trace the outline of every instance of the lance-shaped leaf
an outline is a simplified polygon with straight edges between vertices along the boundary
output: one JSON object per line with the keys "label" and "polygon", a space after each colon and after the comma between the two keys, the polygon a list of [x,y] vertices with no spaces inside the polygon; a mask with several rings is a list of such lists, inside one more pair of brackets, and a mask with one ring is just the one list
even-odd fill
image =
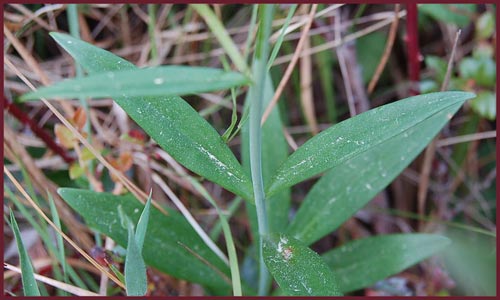
{"label": "lance-shaped leaf", "polygon": [[24,292],[24,296],[40,296],[40,292],[36,281],[34,277],[34,271],[27,251],[24,246],[19,228],[14,216],[13,211],[10,211],[10,220],[12,228],[15,238],[19,252],[19,256],[22,274],[21,274]]}
{"label": "lance-shaped leaf", "polygon": [[274,278],[286,295],[303,296],[337,296],[342,295],[337,284],[335,277],[332,271],[318,254],[299,241],[281,234],[275,234],[265,238],[263,248],[264,260]]}
{"label": "lance-shaped leaf", "polygon": [[437,235],[429,234],[394,234],[373,237],[356,240],[336,248],[322,255],[322,257],[328,266],[333,270],[337,277],[341,292],[346,293],[360,289],[371,285],[403,270],[442,250],[451,243],[448,238]]}
{"label": "lance-shaped leaf", "polygon": [[462,102],[455,102],[454,104],[445,108],[404,131],[375,145],[363,153],[342,162],[334,168],[328,171],[313,187],[304,200],[298,211],[287,232],[291,235],[308,244],[312,243],[327,234],[333,231],[360,209],[377,194],[387,186],[424,148],[448,121],[451,116],[460,108]]}
{"label": "lance-shaped leaf", "polygon": [[[192,171],[220,185],[230,191],[248,200],[253,199],[252,185],[249,178],[242,170],[241,166],[215,129],[204,119],[187,103],[181,98],[177,96],[137,96],[121,95],[113,99],[121,106],[134,121],[139,125],[165,150],[180,163]],[[50,34],[89,74],[104,73],[109,71],[132,70],[138,70],[133,64],[109,52],[64,34],[56,33]]]}
{"label": "lance-shaped leaf", "polygon": [[271,195],[282,189],[293,185],[341,164],[406,131],[443,110],[450,110],[450,116],[468,99],[474,97],[473,93],[459,92],[439,92],[412,97],[376,108],[339,123],[322,132],[307,142],[298,149],[287,159],[274,176],[273,181],[267,190],[267,194]]}
{"label": "lance-shaped leaf", "polygon": [[234,72],[229,72],[219,69],[203,67],[179,66],[162,66],[150,68],[110,71],[103,73],[92,74],[86,77],[65,80],[48,87],[43,87],[35,91],[22,96],[20,100],[30,100],[42,98],[64,97],[69,98],[87,97],[98,98],[110,97],[157,96],[169,97],[227,89],[249,83],[248,79],[240,73]]}
{"label": "lance-shaped leaf", "polygon": [[134,224],[123,210],[121,206],[118,206],[118,212],[121,219],[121,223],[125,226],[128,233],[127,246],[127,252],[125,261],[124,272],[127,296],[144,296],[147,291],[147,282],[146,267],[143,259],[141,255],[141,248],[138,244],[136,235],[134,232]]}
{"label": "lance-shaped leaf", "polygon": [[[229,268],[221,259],[210,250],[180,213],[165,207],[168,213],[167,217],[156,208],[150,207],[149,220],[142,251],[142,255],[146,264],[177,278],[188,280],[209,287],[219,294],[226,294],[230,292],[231,284],[228,276]],[[92,191],[68,188],[61,188],[58,192],[65,201],[83,217],[89,227],[93,228],[110,237],[120,245],[126,248],[128,237],[128,230],[121,226],[117,207],[121,206],[123,212],[136,224],[139,219],[143,207],[132,195],[118,196],[107,193],[98,193]]]}

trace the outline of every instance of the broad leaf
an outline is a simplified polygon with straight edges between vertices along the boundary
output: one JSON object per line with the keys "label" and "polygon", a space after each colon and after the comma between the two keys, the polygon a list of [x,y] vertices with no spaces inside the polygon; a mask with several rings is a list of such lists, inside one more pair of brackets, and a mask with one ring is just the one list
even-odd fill
{"label": "broad leaf", "polygon": [[341,294],[333,273],[318,254],[299,241],[284,235],[272,235],[265,238],[263,248],[264,260],[269,270],[282,290],[288,295],[301,296],[337,296]]}
{"label": "broad leaf", "polygon": [[[113,98],[126,112],[129,116],[149,134],[158,144],[180,163],[192,171],[220,185],[230,191],[248,200],[253,200],[251,182],[247,175],[242,171],[241,165],[213,127],[194,110],[191,106],[178,96],[167,97],[163,96],[135,97],[124,95]],[[109,52],[64,34],[56,33],[51,33],[52,36],[90,74],[124,70],[133,70],[137,69],[133,64]]]}
{"label": "broad leaf", "polygon": [[342,292],[346,293],[369,286],[394,274],[398,273],[432,255],[444,249],[451,242],[448,238],[436,235],[428,234],[394,234],[367,238],[353,241],[332,250],[322,255],[322,257],[327,264],[336,274]]}
{"label": "broad leaf", "polygon": [[404,131],[389,138],[380,143],[376,143],[370,148],[356,156],[346,160],[327,172],[313,187],[304,200],[289,228],[288,233],[308,244],[312,243],[327,234],[333,231],[360,209],[377,194],[382,190],[402,171],[408,166],[448,121],[451,116],[460,108],[462,102],[455,102],[454,104],[445,108]]}
{"label": "broad leaf", "polygon": [[444,118],[451,117],[466,100],[475,96],[471,93],[459,92],[442,92],[416,96],[376,108],[339,123],[322,132],[304,144],[291,155],[281,166],[274,177],[272,183],[268,189],[266,194],[271,195],[282,189],[293,185],[334,167],[338,166],[345,162],[358,156],[420,124],[427,119],[441,112],[446,111]]}
{"label": "broad leaf", "polygon": [[226,89],[248,83],[250,81],[244,76],[235,72],[228,72],[218,69],[203,67],[179,66],[164,66],[149,68],[111,71],[89,75],[88,77],[69,79],[48,87],[43,87],[33,92],[22,96],[20,100],[31,100],[41,98],[63,97],[68,98],[88,97],[97,98],[112,97],[157,96],[170,97]]}
{"label": "broad leaf", "polygon": [[[168,212],[167,216],[155,208],[151,208],[150,218],[142,252],[144,260],[147,264],[163,272],[178,278],[188,280],[211,288],[222,294],[228,294],[230,290],[229,269],[222,260],[211,251],[196,233],[182,215],[171,209],[165,208]],[[110,237],[120,245],[126,248],[128,231],[120,225],[120,219],[116,208],[121,205],[123,212],[130,216],[132,222],[137,223],[143,206],[131,195],[117,196],[107,193],[100,193],[79,189],[61,188],[58,192],[64,200],[84,218],[88,226],[101,232]],[[199,257],[206,261],[201,261]],[[187,248],[191,249],[191,253]]]}

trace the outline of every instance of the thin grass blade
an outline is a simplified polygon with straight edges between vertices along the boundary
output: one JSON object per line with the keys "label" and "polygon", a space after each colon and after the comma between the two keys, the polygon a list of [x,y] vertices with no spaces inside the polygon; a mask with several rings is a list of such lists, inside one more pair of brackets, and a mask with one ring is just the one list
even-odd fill
{"label": "thin grass blade", "polygon": [[39,296],[41,295],[39,290],[34,276],[34,272],[33,267],[28,254],[26,250],[22,241],[21,236],[18,225],[16,221],[12,209],[10,212],[10,220],[13,232],[15,237],[19,252],[20,263],[21,267],[23,288],[25,296]]}

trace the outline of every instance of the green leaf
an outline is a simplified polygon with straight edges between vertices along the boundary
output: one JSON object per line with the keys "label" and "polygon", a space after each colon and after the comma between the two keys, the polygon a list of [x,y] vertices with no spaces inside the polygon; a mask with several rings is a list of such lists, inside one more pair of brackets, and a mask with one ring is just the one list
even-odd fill
{"label": "green leaf", "polygon": [[494,34],[495,26],[495,16],[492,12],[488,11],[486,11],[479,17],[476,23],[476,34],[477,34],[479,38],[486,39],[490,37],[490,36]]}
{"label": "green leaf", "polygon": [[52,98],[56,97],[71,98],[83,97],[94,98],[148,96],[159,96],[168,97],[206,92],[226,89],[237,86],[243,85],[250,82],[247,78],[239,73],[233,72],[226,72],[220,69],[202,67],[180,66],[162,66],[152,68],[109,71],[102,73],[92,74],[86,77],[65,80],[48,87],[43,87],[35,91],[22,96],[21,100],[32,100],[42,98]]}
{"label": "green leaf", "polygon": [[354,291],[371,285],[387,277],[402,271],[409,267],[442,250],[451,243],[448,238],[431,234],[393,234],[373,237],[356,240],[336,248],[322,255],[322,257],[327,264],[335,273],[339,281],[340,288],[343,293]]}
{"label": "green leaf", "polygon": [[[168,215],[165,215],[155,208],[151,208],[148,229],[148,233],[145,237],[142,253],[145,263],[164,273],[212,288],[219,294],[228,294],[230,290],[230,282],[227,277],[229,270],[226,264],[210,250],[180,213],[166,207]],[[84,218],[88,226],[101,232],[110,237],[123,247],[127,247],[127,230],[120,225],[120,219],[116,208],[121,205],[123,212],[129,216],[134,223],[138,222],[140,212],[143,207],[132,195],[118,196],[107,193],[99,193],[86,190],[64,188],[57,190],[64,200]],[[187,250],[185,246],[189,248],[206,261],[202,261]]]}
{"label": "green leaf", "polygon": [[[418,123],[379,143],[374,142],[373,146],[358,155],[343,161],[334,168],[328,171],[313,187],[303,201],[287,232],[291,235],[307,244],[310,244],[336,229],[389,184],[399,173],[403,171],[424,148],[448,121],[451,117],[460,107],[463,103],[451,101],[452,105],[445,108],[432,115],[423,115]],[[395,116],[384,116],[380,114],[378,118],[395,118]],[[406,112],[401,110],[401,114]]]}
{"label": "green leaf", "polygon": [[439,83],[443,82],[446,74],[447,68],[447,62],[443,59],[441,57],[429,55],[425,57],[425,63],[428,68],[433,70],[435,74],[435,78]]}
{"label": "green leaf", "polygon": [[151,191],[144,208],[142,212],[138,222],[137,225],[136,233],[135,234],[137,245],[140,251],[142,251],[149,221],[150,210],[151,202],[151,195],[152,191]]}
{"label": "green leaf", "polygon": [[468,296],[493,296],[497,295],[497,242],[496,238],[482,235],[473,232],[448,228],[445,235],[450,238],[453,246],[438,255],[444,263],[446,270],[450,276],[456,283],[456,292],[461,295]]}
{"label": "green leaf", "polygon": [[473,93],[457,92],[441,92],[415,96],[373,109],[339,123],[320,133],[301,146],[283,163],[274,176],[272,183],[267,190],[267,194],[271,195],[282,189],[293,185],[334,167],[339,166],[347,161],[355,158],[400,134],[416,126],[435,115],[444,111],[447,112],[442,119],[449,119],[467,99],[474,97]]}
{"label": "green leaf", "polygon": [[127,226],[128,235],[127,244],[127,253],[125,261],[124,271],[127,296],[144,296],[147,291],[147,284],[146,267],[141,254],[141,250],[137,243],[135,234],[134,233],[134,225],[125,212],[124,214],[124,221]]}
{"label": "green leaf", "polygon": [[467,26],[472,19],[468,16],[474,12],[477,6],[474,4],[419,4],[418,7],[419,12],[430,16],[436,20],[442,22],[455,24],[462,28]]}
{"label": "green leaf", "polygon": [[19,252],[19,256],[22,275],[22,281],[24,293],[25,296],[39,296],[41,295],[34,277],[34,271],[28,254],[26,250],[22,241],[21,236],[18,225],[16,221],[12,209],[10,212],[10,219],[11,225],[16,241]]}
{"label": "green leaf", "polygon": [[246,72],[248,68],[245,61],[238,48],[227,32],[225,27],[214,12],[210,8],[207,4],[191,4],[191,7],[195,9],[198,14],[204,19],[213,34],[214,34],[218,41],[224,49],[226,53],[231,59],[240,72]]}
{"label": "green leaf", "polygon": [[479,93],[476,98],[470,101],[470,105],[475,112],[482,117],[486,118],[491,121],[494,121],[496,118],[496,95],[489,91],[485,91]]}
{"label": "green leaf", "polygon": [[[180,163],[192,171],[216,183],[247,200],[253,201],[251,181],[243,171],[237,159],[214,128],[204,119],[187,103],[182,98],[175,96],[170,97],[160,96],[134,97],[123,95],[114,99],[138,125],[142,127],[158,144]],[[137,69],[133,64],[109,52],[64,34],[56,33],[50,35],[91,74],[113,71]]]}
{"label": "green leaf", "polygon": [[478,85],[486,87],[495,87],[496,81],[496,63],[492,58],[488,57],[480,56],[482,57],[468,57],[464,59],[460,62],[459,67],[460,75],[465,79],[471,79],[475,81]]}
{"label": "green leaf", "polygon": [[341,294],[334,275],[325,262],[318,254],[299,241],[284,235],[272,235],[264,239],[263,250],[264,258],[266,265],[280,287],[287,295],[302,296],[340,296]]}

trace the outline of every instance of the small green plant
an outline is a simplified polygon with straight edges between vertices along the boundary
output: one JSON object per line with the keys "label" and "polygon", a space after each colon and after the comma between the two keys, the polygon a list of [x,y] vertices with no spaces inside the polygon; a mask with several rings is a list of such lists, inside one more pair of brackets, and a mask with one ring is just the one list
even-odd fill
{"label": "small green plant", "polygon": [[[110,237],[120,245],[127,248],[125,275],[128,295],[145,295],[144,277],[128,279],[127,266],[143,269],[144,263],[172,276],[202,285],[210,294],[222,295],[267,295],[271,293],[271,275],[280,287],[279,293],[286,295],[341,295],[370,285],[402,270],[445,248],[450,243],[447,238],[430,234],[399,234],[360,239],[319,255],[308,246],[335,230],[389,184],[423,149],[473,94],[459,91],[434,93],[412,97],[376,108],[334,125],[313,137],[289,156],[278,109],[274,108],[268,119],[261,125],[263,108],[271,99],[274,91],[268,68],[270,54],[269,39],[274,6],[263,5],[259,7],[259,28],[251,67],[247,67],[236,51],[231,57],[241,73],[206,68],[173,66],[139,69],[129,62],[111,53],[65,34],[55,33],[50,34],[88,73],[88,77],[64,81],[22,96],[22,100],[61,97],[111,97],[167,152],[180,164],[202,177],[217,184],[245,200],[254,237],[256,256],[248,259],[259,265],[257,277],[240,279],[238,262],[230,229],[224,215],[213,200],[209,200],[219,213],[230,259],[219,254],[181,213],[168,207],[147,209],[130,194],[120,196],[81,189],[61,188],[58,194],[83,217],[88,226]],[[248,90],[245,106],[249,114],[248,122],[241,125],[242,149],[241,164],[219,133],[185,101],[179,96],[246,86]],[[288,221],[292,186],[318,175],[322,175],[305,197],[292,221]],[[149,212],[147,235],[139,218],[139,211]],[[211,13],[198,6],[208,19]],[[208,198],[201,185],[196,187]],[[133,224],[138,224],[134,234]]]}

